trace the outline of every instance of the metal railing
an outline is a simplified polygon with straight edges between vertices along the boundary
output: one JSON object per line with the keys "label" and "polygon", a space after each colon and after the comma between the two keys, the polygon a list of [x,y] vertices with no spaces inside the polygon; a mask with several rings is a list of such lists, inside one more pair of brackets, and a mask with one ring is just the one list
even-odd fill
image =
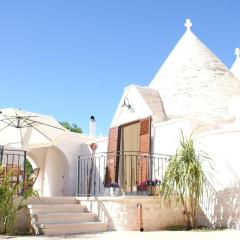
{"label": "metal railing", "polygon": [[214,188],[210,182],[206,179],[205,178],[205,183],[203,187],[203,191],[199,204],[202,211],[208,220],[210,225],[214,227],[218,226],[216,224],[215,217],[216,219],[216,207],[218,203],[218,193]]}
{"label": "metal railing", "polygon": [[[80,196],[115,195],[153,195],[158,191],[160,184],[164,175],[165,169],[171,156],[158,154],[152,154],[136,152],[121,152],[113,153],[107,152],[105,153],[98,153],[90,155],[81,155],[77,157],[77,195]],[[109,164],[111,161],[112,171],[109,178]]]}
{"label": "metal railing", "polygon": [[[77,157],[77,196],[105,196],[128,195],[159,195],[158,191],[163,178],[171,156],[170,155],[150,154],[135,152],[123,152],[111,153],[107,152],[105,153],[98,153],[91,155],[81,155]],[[199,202],[199,207],[206,218],[206,221],[209,221],[210,226],[218,226],[218,223],[216,219],[216,207],[218,204],[218,193],[207,179],[205,179],[206,181],[203,188],[203,193]],[[114,167],[114,175],[109,178],[108,174],[109,160],[111,160]]]}
{"label": "metal railing", "polygon": [[[2,171],[0,177],[1,178],[6,174],[10,174],[13,182],[19,183],[23,182],[24,184],[26,180],[26,151],[24,151],[16,149],[12,149],[4,148],[4,146],[0,146],[0,165],[2,169]],[[23,192],[24,190],[24,186],[21,191]]]}

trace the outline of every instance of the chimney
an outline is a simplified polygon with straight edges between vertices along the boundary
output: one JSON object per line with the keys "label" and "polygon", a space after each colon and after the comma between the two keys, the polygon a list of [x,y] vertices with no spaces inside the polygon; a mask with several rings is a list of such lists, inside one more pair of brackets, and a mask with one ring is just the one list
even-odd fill
{"label": "chimney", "polygon": [[91,137],[95,137],[96,133],[96,121],[94,116],[92,116],[90,117],[90,121],[89,136]]}

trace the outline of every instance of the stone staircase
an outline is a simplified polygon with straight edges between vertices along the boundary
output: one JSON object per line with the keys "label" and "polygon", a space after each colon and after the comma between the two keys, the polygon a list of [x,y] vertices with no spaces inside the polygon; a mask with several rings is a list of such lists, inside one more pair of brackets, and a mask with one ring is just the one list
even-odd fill
{"label": "stone staircase", "polygon": [[32,202],[28,207],[30,211],[31,224],[36,234],[53,235],[58,235],[77,234],[99,232],[107,231],[108,227],[106,223],[99,222],[96,214],[90,213],[87,208],[79,203],[76,198],[72,197],[52,197],[50,198],[41,198]]}

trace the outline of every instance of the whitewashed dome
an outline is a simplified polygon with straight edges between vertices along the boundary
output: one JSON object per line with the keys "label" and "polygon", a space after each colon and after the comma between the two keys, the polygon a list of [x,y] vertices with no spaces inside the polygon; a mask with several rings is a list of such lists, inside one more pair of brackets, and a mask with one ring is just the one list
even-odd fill
{"label": "whitewashed dome", "polygon": [[188,18],[185,25],[187,30],[170,54],[152,81],[149,86],[159,91],[165,110],[167,117],[174,117],[190,115],[200,115],[206,117],[220,117],[225,116],[228,112],[229,103],[233,97],[240,96],[240,82],[216,56],[194,35],[190,29],[192,25]]}

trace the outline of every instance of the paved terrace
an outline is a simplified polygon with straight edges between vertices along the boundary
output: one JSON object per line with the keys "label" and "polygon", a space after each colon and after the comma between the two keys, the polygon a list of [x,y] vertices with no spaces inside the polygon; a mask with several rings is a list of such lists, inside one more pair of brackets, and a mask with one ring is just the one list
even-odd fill
{"label": "paved terrace", "polygon": [[145,232],[123,231],[116,231],[108,232],[97,234],[89,234],[69,236],[60,236],[56,237],[40,236],[28,236],[30,237],[22,236],[17,237],[13,236],[1,236],[0,234],[0,239],[23,240],[49,240],[47,239],[56,240],[61,239],[74,240],[78,239],[97,240],[128,240],[126,239],[135,240],[192,240],[233,240],[240,240],[240,230],[222,230],[220,231],[163,231]]}

